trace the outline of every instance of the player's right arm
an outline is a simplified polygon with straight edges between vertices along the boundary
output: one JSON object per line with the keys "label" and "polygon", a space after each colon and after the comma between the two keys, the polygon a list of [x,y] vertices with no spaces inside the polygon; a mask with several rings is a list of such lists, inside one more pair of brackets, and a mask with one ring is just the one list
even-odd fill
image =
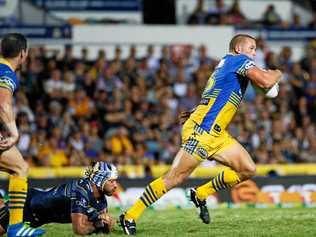
{"label": "player's right arm", "polygon": [[71,217],[73,229],[74,233],[78,235],[86,235],[94,232],[96,228],[95,227],[93,223],[94,222],[90,222],[87,215],[80,213],[71,213]]}
{"label": "player's right arm", "polygon": [[71,218],[73,230],[75,234],[80,235],[86,235],[94,232],[96,229],[93,222],[90,221],[87,214],[89,209],[89,202],[88,198],[85,193],[80,186],[77,186],[77,189],[72,191],[71,196]]}
{"label": "player's right arm", "polygon": [[273,87],[277,82],[279,82],[282,76],[282,72],[279,70],[278,69],[274,70],[263,70],[255,66],[253,66],[246,71],[246,76],[256,85],[261,88],[265,89],[269,89]]}
{"label": "player's right arm", "polygon": [[75,234],[80,235],[85,235],[90,234],[96,232],[103,232],[107,230],[105,225],[97,210],[90,206],[88,197],[86,191],[82,190],[86,187],[78,186],[77,185],[77,189],[72,191],[71,198],[71,218],[73,230]]}
{"label": "player's right arm", "polygon": [[7,88],[3,87],[0,87],[0,99],[1,97],[0,106],[0,121],[5,127],[7,133],[8,133],[5,137],[0,140],[0,150],[6,150],[13,146],[17,141],[19,136],[15,120],[14,111],[13,113],[12,91]]}

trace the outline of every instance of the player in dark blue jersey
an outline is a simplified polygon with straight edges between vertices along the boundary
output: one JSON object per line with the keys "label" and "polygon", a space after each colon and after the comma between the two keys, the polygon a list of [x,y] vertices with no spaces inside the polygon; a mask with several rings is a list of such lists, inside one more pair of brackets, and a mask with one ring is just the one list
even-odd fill
{"label": "player in dark blue jersey", "polygon": [[148,185],[142,195],[128,211],[120,216],[120,222],[125,234],[132,235],[136,235],[136,222],[146,208],[155,202],[171,189],[181,184],[204,159],[215,160],[228,167],[207,183],[190,191],[190,199],[200,211],[200,217],[205,224],[211,223],[206,205],[206,198],[210,195],[218,191],[226,188],[230,188],[239,183],[250,178],[255,175],[256,167],[250,155],[242,146],[238,141],[231,137],[227,130],[229,124],[237,111],[246,89],[249,81],[261,88],[268,89],[272,88],[280,80],[282,73],[278,70],[263,70],[257,67],[253,60],[256,53],[256,43],[254,38],[248,35],[240,34],[233,37],[229,46],[229,54],[223,57],[210,78],[202,95],[201,102],[191,114],[184,124],[182,130],[182,142],[181,147],[174,160],[170,170],[163,176],[155,180]]}
{"label": "player in dark blue jersey", "polygon": [[22,236],[39,236],[44,234],[44,230],[32,228],[23,223],[23,209],[27,194],[27,182],[28,166],[21,154],[15,146],[16,142],[18,141],[19,135],[15,120],[15,116],[13,110],[13,95],[19,84],[15,72],[25,61],[28,55],[27,42],[23,35],[16,33],[11,33],[4,36],[1,41],[0,75],[0,158],[0,170],[10,173],[9,184],[9,207],[10,217],[7,237]]}
{"label": "player in dark blue jersey", "polygon": [[[72,223],[74,233],[81,235],[100,232],[106,233],[110,232],[116,222],[108,213],[106,196],[111,196],[115,191],[117,187],[117,180],[118,174],[115,166],[104,162],[98,162],[86,170],[86,178],[76,180],[44,190],[31,188],[28,193],[28,197],[25,204],[24,213],[24,221],[30,222],[30,227],[37,227],[49,223]],[[6,228],[8,224],[9,214],[7,204],[0,209],[0,234],[4,234]]]}

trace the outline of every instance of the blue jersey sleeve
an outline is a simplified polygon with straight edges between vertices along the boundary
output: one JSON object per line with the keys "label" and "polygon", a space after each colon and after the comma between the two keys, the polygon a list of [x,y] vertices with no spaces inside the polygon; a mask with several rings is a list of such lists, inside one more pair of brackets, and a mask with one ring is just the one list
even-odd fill
{"label": "blue jersey sleeve", "polygon": [[14,93],[17,87],[17,82],[16,84],[15,76],[11,76],[11,77],[7,75],[4,75],[0,76],[0,87],[5,88],[9,90],[13,93]]}
{"label": "blue jersey sleeve", "polygon": [[241,76],[246,77],[246,74],[247,70],[255,66],[255,64],[253,60],[247,56],[245,55],[238,55],[233,59],[235,59],[233,63],[233,69],[237,74]]}
{"label": "blue jersey sleeve", "polygon": [[14,93],[18,86],[18,81],[15,72],[11,70],[11,68],[7,65],[0,62],[0,87],[5,88],[9,90],[13,93]]}

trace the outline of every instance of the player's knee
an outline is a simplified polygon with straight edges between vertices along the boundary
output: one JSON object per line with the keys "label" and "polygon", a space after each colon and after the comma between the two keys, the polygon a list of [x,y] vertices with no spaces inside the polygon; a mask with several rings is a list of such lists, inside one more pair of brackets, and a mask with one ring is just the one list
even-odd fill
{"label": "player's knee", "polygon": [[250,164],[248,165],[247,165],[241,173],[242,175],[242,179],[244,180],[249,179],[254,176],[256,175],[256,168],[255,164]]}
{"label": "player's knee", "polygon": [[167,190],[169,190],[177,186],[178,186],[184,182],[186,178],[187,178],[185,174],[177,174],[173,172],[170,172],[165,175],[164,180]]}
{"label": "player's knee", "polygon": [[186,180],[187,176],[185,174],[181,174],[179,175],[175,178],[176,186],[180,185],[181,184]]}

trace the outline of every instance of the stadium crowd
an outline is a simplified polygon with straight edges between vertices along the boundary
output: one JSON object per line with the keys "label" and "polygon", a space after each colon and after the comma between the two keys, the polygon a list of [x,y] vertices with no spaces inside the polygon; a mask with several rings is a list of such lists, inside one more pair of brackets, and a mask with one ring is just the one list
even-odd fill
{"label": "stadium crowd", "polygon": [[[197,0],[196,5],[193,11],[188,16],[186,20],[187,24],[194,25],[232,25],[242,27],[249,27],[253,28],[258,27],[260,28],[265,27],[290,28],[294,29],[299,28],[307,28],[316,29],[316,12],[314,9],[312,18],[307,24],[303,23],[300,14],[293,12],[290,22],[283,19],[282,18],[276,8],[273,4],[269,4],[266,8],[262,10],[262,14],[261,18],[256,20],[252,20],[248,19],[242,10],[240,6],[240,0],[234,0],[231,5],[226,4],[224,0],[218,0],[214,1],[214,6],[206,10],[206,1],[202,0]],[[316,4],[311,1],[301,1],[301,4],[305,5],[307,8],[312,9]]]}
{"label": "stadium crowd", "polygon": [[[155,46],[148,46],[146,57],[137,58],[137,47],[131,46],[129,57],[122,59],[120,46],[116,47],[114,59],[108,59],[105,50],[100,50],[96,60],[88,60],[89,51],[83,47],[80,57],[74,58],[72,47],[66,46],[64,52],[50,55],[44,47],[31,48],[27,62],[20,71],[20,88],[16,94],[15,107],[20,136],[17,146],[31,166],[74,166],[87,165],[90,161],[100,160],[112,162],[119,165],[128,164],[167,164],[171,162],[180,145],[180,125],[178,119],[179,112],[190,110],[199,103],[199,98],[208,78],[218,61],[208,56],[207,49],[202,45],[197,50],[189,46],[183,48],[180,55],[170,46],[161,47],[161,58],[154,57]],[[250,152],[257,163],[265,164],[272,163],[316,162],[316,49],[311,43],[307,46],[305,56],[299,61],[293,61],[291,48],[285,46],[280,53],[272,52],[262,39],[258,39],[258,47],[256,61],[257,65],[267,68],[281,68],[285,75],[280,85],[279,97],[267,100],[262,94],[255,95],[255,91],[249,87],[244,101],[230,129],[231,134],[239,140]]]}

